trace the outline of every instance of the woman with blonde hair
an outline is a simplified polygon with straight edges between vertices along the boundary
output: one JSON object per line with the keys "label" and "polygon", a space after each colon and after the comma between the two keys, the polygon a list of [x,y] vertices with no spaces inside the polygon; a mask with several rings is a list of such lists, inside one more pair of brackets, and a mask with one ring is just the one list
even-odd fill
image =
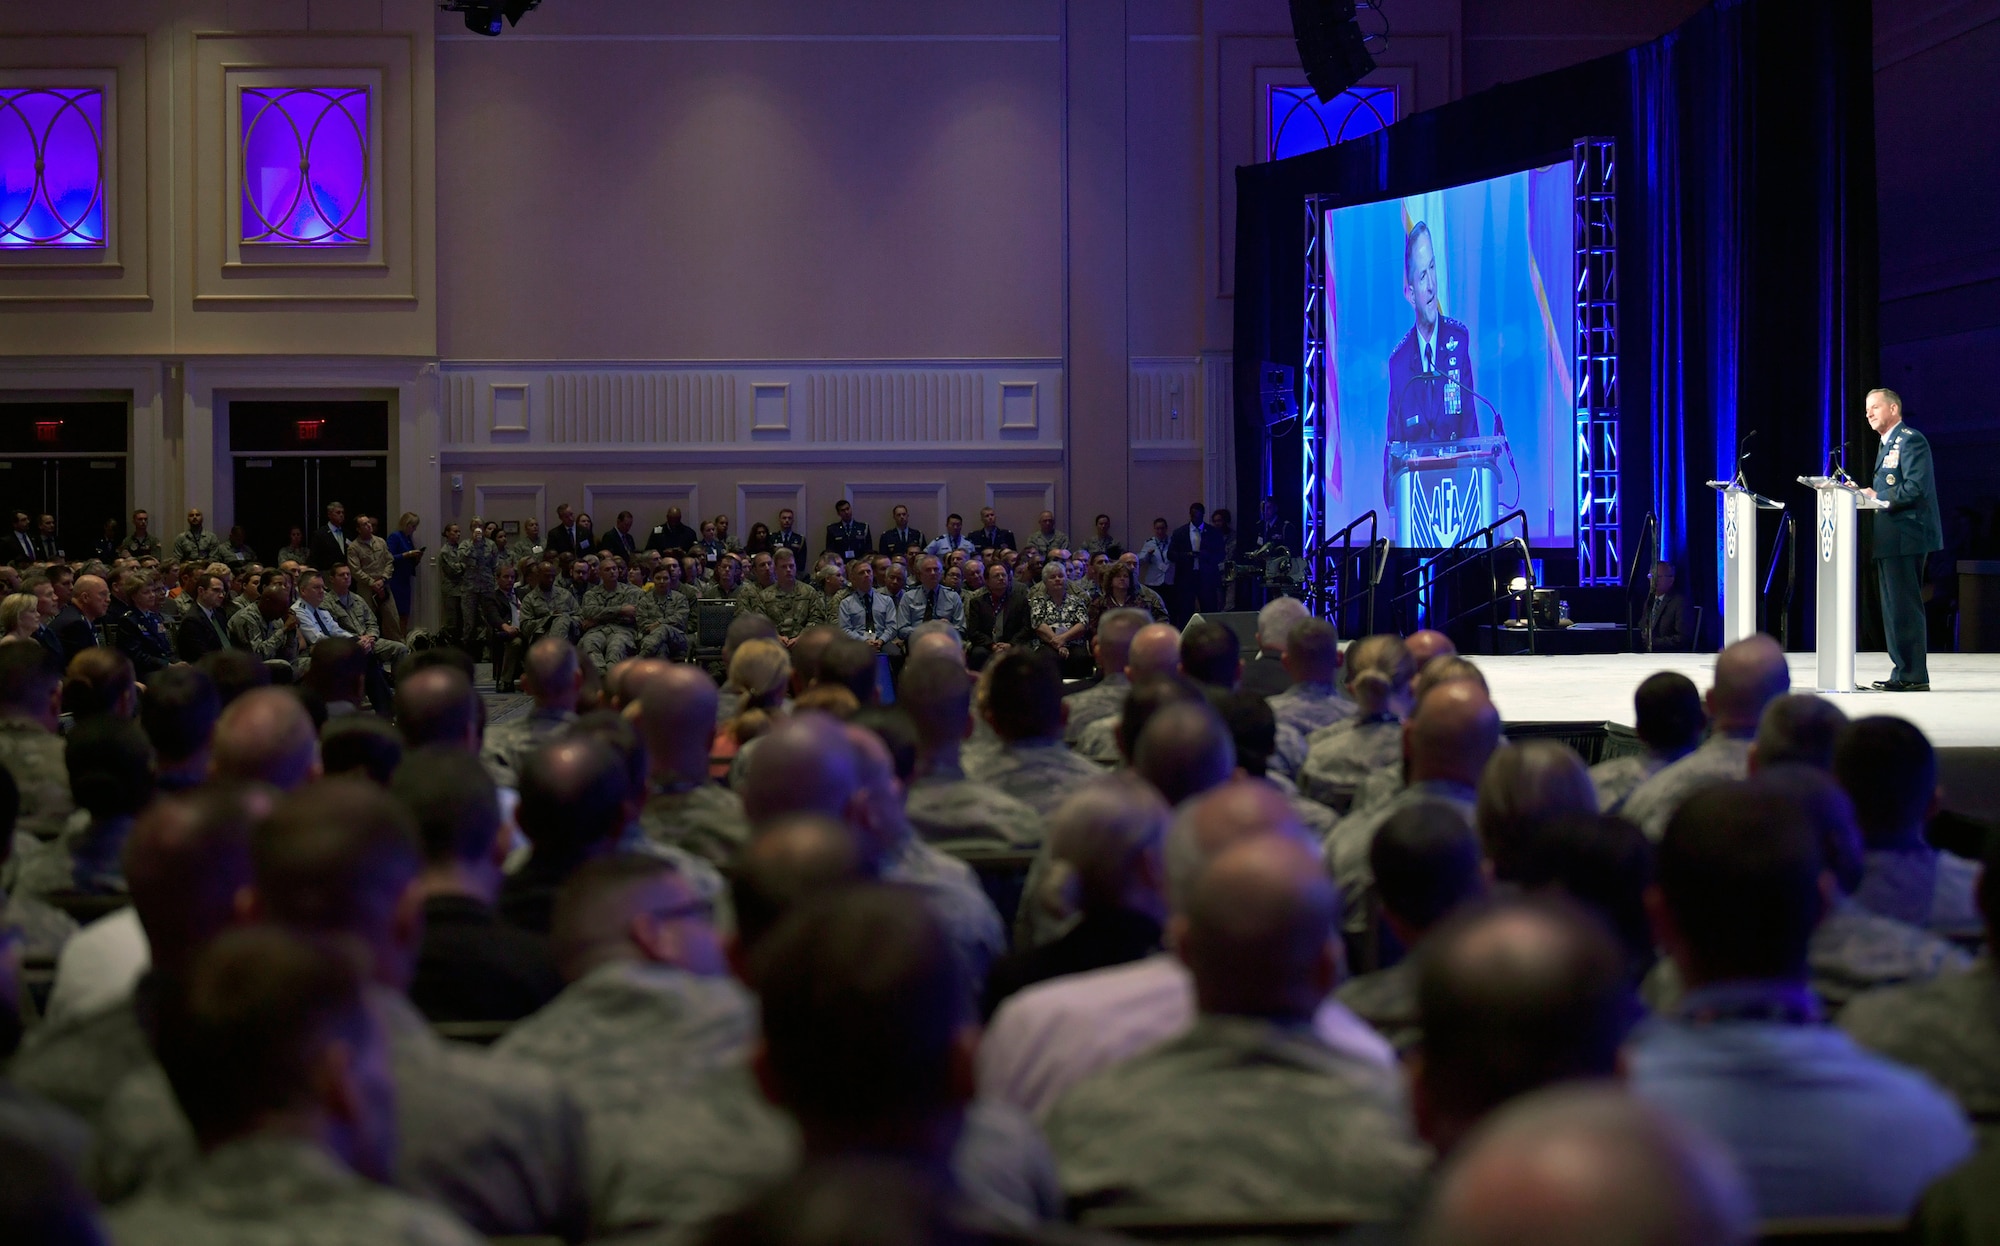
{"label": "woman with blonde hair", "polygon": [[792,673],[791,656],[781,644],[772,639],[754,638],[739,644],[730,660],[724,692],[738,697],[738,712],[718,731],[711,755],[711,775],[719,780],[726,779],[736,756],[743,746],[768,731],[785,697]]}
{"label": "woman with blonde hair", "polygon": [[29,592],[15,592],[0,600],[0,643],[17,641],[36,642],[36,634],[42,625],[37,595]]}
{"label": "woman with blonde hair", "polygon": [[1346,654],[1347,685],[1358,712],[1308,736],[1308,754],[1296,780],[1302,793],[1344,815],[1352,806],[1358,786],[1372,774],[1401,764],[1402,722],[1413,706],[1412,685],[1416,673],[1414,659],[1401,637],[1384,634],[1360,638],[1350,644]]}

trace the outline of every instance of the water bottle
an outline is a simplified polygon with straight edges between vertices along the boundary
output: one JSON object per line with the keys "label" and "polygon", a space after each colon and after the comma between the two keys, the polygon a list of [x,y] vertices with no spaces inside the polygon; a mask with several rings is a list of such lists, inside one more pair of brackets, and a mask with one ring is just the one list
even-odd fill
{"label": "water bottle", "polygon": [[1568,600],[1560,600],[1559,605],[1559,626],[1566,627],[1571,626],[1570,606]]}

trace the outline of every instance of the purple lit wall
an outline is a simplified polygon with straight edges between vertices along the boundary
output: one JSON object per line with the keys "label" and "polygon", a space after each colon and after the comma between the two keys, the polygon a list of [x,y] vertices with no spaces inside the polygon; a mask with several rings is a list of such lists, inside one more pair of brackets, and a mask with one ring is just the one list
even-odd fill
{"label": "purple lit wall", "polygon": [[241,100],[243,171],[242,242],[314,246],[364,245],[369,241],[368,176],[368,94],[365,88],[244,88]]}
{"label": "purple lit wall", "polygon": [[86,248],[106,245],[106,208],[103,177],[103,92],[96,88],[0,87],[0,249]]}
{"label": "purple lit wall", "polygon": [[1310,86],[1271,86],[1267,88],[1267,160],[1277,160],[1323,148],[1385,128],[1398,118],[1395,86],[1358,86],[1342,92],[1329,103],[1321,103]]}

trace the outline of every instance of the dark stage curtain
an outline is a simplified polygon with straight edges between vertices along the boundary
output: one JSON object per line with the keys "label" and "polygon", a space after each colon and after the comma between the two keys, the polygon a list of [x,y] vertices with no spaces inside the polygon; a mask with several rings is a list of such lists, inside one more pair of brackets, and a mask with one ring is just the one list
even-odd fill
{"label": "dark stage curtain", "polygon": [[[1718,506],[1706,480],[1733,476],[1739,444],[1751,433],[1746,473],[1752,486],[1790,506],[1801,537],[1791,636],[1795,648],[1812,644],[1813,496],[1793,478],[1820,472],[1842,440],[1857,471],[1872,467],[1875,443],[1860,414],[1865,390],[1876,381],[1876,250],[1870,9],[1865,0],[1722,0],[1654,43],[1479,94],[1330,150],[1238,171],[1236,330],[1239,497],[1259,489],[1264,433],[1256,392],[1259,361],[1300,362],[1306,196],[1327,195],[1329,205],[1364,202],[1488,178],[1567,156],[1574,138],[1608,135],[1618,140],[1622,508],[1628,565],[1648,556],[1633,546],[1649,509],[1661,517],[1663,553],[1678,564],[1695,602],[1706,605],[1710,639],[1720,634]],[[1296,481],[1301,447],[1296,428],[1272,445],[1280,481]],[[1777,524],[1767,521],[1763,549],[1767,555]]]}

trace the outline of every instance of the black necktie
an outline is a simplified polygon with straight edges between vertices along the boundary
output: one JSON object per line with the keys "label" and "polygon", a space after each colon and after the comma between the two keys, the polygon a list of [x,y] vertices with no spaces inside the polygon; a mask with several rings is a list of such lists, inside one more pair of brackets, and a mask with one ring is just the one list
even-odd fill
{"label": "black necktie", "polygon": [[1433,348],[1430,344],[1426,344],[1424,348],[1424,372],[1429,373],[1434,371],[1434,361]]}
{"label": "black necktie", "polygon": [[936,610],[937,604],[936,591],[932,590],[926,594],[925,622],[932,621],[936,618]]}

